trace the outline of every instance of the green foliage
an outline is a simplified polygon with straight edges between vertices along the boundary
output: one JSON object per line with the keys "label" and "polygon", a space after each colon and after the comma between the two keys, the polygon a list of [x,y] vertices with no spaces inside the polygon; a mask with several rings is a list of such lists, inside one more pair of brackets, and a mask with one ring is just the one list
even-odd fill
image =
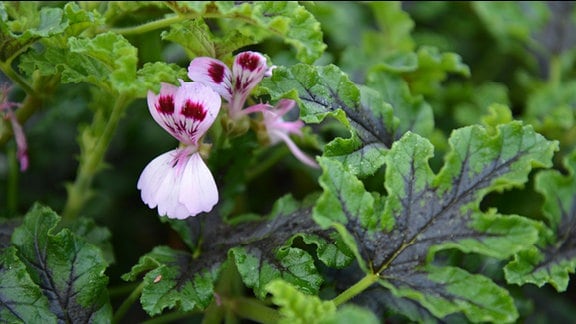
{"label": "green foliage", "polygon": [[[482,322],[492,323],[533,322],[575,318],[573,277],[576,270],[576,97],[576,6],[571,3],[531,2],[393,2],[197,1],[41,2],[0,2],[0,81],[11,86],[0,98],[0,322],[99,322],[148,321],[293,323]],[[147,95],[159,92],[162,83],[188,82],[188,63],[196,57],[213,57],[232,67],[235,55],[246,50],[264,54],[271,71],[248,96],[245,107],[262,103],[274,106],[288,98],[298,105],[276,122],[304,122],[288,143],[267,128],[260,112],[229,118],[227,100],[198,148],[217,184],[219,199],[211,211],[181,220],[162,217],[143,203],[135,184],[144,167],[157,156],[179,145],[149,115]],[[317,169],[304,165],[291,155],[296,146],[320,164]],[[31,165],[24,173],[18,169],[23,149],[28,155]],[[277,130],[298,124],[284,123]]]}
{"label": "green foliage", "polygon": [[9,318],[23,322],[40,320],[57,321],[86,320],[105,321],[111,316],[111,308],[107,291],[108,277],[104,274],[107,264],[100,249],[68,229],[56,230],[60,217],[47,207],[35,205],[24,218],[23,224],[15,229],[12,234],[12,246],[3,250],[2,266],[3,280],[1,286],[4,305],[10,305],[3,313]]}
{"label": "green foliage", "polygon": [[576,153],[571,153],[565,160],[566,167],[570,173],[566,176],[561,175],[558,171],[548,170],[538,174],[536,180],[536,189],[545,196],[544,213],[546,226],[541,227],[540,239],[537,245],[518,254],[513,262],[507,265],[505,269],[506,277],[509,282],[518,284],[531,283],[541,286],[547,283],[551,284],[557,291],[565,291],[568,285],[570,273],[574,273],[576,266],[576,260],[574,253],[576,246],[575,238],[573,234],[576,223],[575,207],[576,201],[574,194],[576,184],[574,173],[576,166]]}

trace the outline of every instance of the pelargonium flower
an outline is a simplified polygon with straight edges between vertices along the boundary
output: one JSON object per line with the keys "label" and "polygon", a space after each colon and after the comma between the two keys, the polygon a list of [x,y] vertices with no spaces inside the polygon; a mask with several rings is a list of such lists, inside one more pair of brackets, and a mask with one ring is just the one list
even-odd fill
{"label": "pelargonium flower", "polygon": [[26,137],[24,131],[17,118],[12,108],[20,106],[18,103],[10,102],[8,100],[8,95],[11,89],[11,87],[3,83],[0,87],[0,112],[4,112],[4,119],[10,120],[13,132],[17,147],[17,158],[19,162],[20,166],[20,171],[24,172],[28,169],[29,162]]}
{"label": "pelargonium flower", "polygon": [[180,81],[180,86],[162,83],[159,95],[149,90],[147,99],[150,113],[157,123],[181,143],[179,148],[160,155],[148,164],[143,171],[137,183],[137,188],[141,190],[142,200],[151,208],[158,208],[158,214],[171,218],[182,219],[204,212],[209,212],[218,201],[218,191],[213,176],[203,160],[200,152],[201,140],[216,118],[221,106],[221,97],[209,87],[197,82],[186,82]]}
{"label": "pelargonium flower", "polygon": [[295,107],[296,103],[294,100],[286,99],[281,99],[274,108],[273,106],[266,104],[260,104],[254,105],[245,109],[244,112],[247,113],[261,112],[263,115],[263,121],[270,141],[270,145],[274,145],[282,141],[286,144],[294,156],[303,163],[315,168],[319,166],[315,161],[300,150],[290,137],[291,134],[302,136],[301,128],[305,125],[302,120],[288,121],[283,120],[283,116]]}
{"label": "pelargonium flower", "polygon": [[247,51],[236,54],[231,71],[226,64],[221,61],[210,57],[198,57],[192,60],[188,68],[188,75],[191,80],[197,81],[205,84],[211,87],[222,96],[225,100],[229,102],[229,116],[234,120],[242,116],[241,112],[248,96],[257,84],[266,76],[270,75],[272,67],[268,68],[266,58],[258,52]]}

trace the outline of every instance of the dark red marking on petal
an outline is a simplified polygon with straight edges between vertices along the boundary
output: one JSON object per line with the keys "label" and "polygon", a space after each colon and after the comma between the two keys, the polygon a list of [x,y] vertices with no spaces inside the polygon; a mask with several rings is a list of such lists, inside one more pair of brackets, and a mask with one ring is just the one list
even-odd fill
{"label": "dark red marking on petal", "polygon": [[246,87],[244,83],[243,85],[242,79],[240,77],[236,77],[236,82],[234,84],[234,90],[239,91],[244,91]]}
{"label": "dark red marking on petal", "polygon": [[203,121],[206,116],[207,112],[207,111],[201,103],[193,102],[191,100],[187,100],[184,105],[181,113],[187,118],[191,118],[197,121]]}
{"label": "dark red marking on petal", "polygon": [[251,71],[254,71],[259,67],[261,59],[258,55],[250,53],[242,53],[238,55],[238,61],[239,65]]}
{"label": "dark red marking on petal", "polygon": [[174,110],[174,99],[172,95],[164,95],[159,97],[158,101],[155,106],[155,107],[160,113],[167,114],[173,114]]}
{"label": "dark red marking on petal", "polygon": [[215,62],[211,62],[209,67],[208,69],[208,73],[209,75],[215,83],[222,83],[224,79],[225,71],[225,67]]}

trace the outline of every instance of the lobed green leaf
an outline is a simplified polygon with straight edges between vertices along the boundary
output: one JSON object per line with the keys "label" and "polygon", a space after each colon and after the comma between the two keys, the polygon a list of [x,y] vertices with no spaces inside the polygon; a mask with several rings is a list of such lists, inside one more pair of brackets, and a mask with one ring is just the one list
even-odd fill
{"label": "lobed green leaf", "polygon": [[41,289],[31,278],[24,263],[17,257],[17,251],[15,247],[0,248],[0,317],[4,322],[17,323],[30,323],[34,322],[53,323],[57,323],[57,317],[51,311],[48,299],[43,293]]}
{"label": "lobed green leaf", "polygon": [[[482,212],[479,208],[480,201],[489,192],[522,186],[533,167],[548,167],[557,142],[549,142],[530,127],[517,122],[510,122],[485,129],[478,126],[456,129],[450,138],[452,151],[447,155],[444,167],[435,176],[427,162],[433,155],[433,146],[426,140],[410,131],[394,144],[386,156],[385,196],[367,192],[360,181],[340,163],[326,156],[319,161],[324,173],[320,179],[324,192],[314,210],[314,219],[324,226],[334,225],[355,254],[360,266],[367,273],[377,273],[382,279],[380,283],[398,297],[416,300],[436,316],[442,317],[457,312],[463,312],[472,321],[513,321],[517,315],[511,297],[486,277],[473,278],[461,270],[445,268],[433,269],[428,266],[439,249],[453,248],[504,259],[538,241],[538,225],[526,218],[500,215],[494,211]],[[473,305],[463,286],[454,280],[439,285],[433,274],[448,273],[470,281],[469,291],[475,291],[480,304]],[[499,300],[491,297],[498,290]],[[473,287],[475,281],[479,286]]]}
{"label": "lobed green leaf", "polygon": [[154,250],[142,257],[130,272],[123,275],[124,280],[135,280],[139,274],[144,273],[144,286],[140,300],[145,311],[152,316],[162,313],[166,309],[174,309],[180,311],[191,311],[197,309],[205,309],[214,298],[214,286],[221,268],[221,262],[207,263],[202,260],[196,261],[191,254],[183,251],[178,251],[164,246],[154,247]]}
{"label": "lobed green leaf", "polygon": [[[174,2],[170,4],[171,9],[181,15],[185,15],[195,18],[199,17],[206,18],[229,18],[218,21],[220,33],[225,36],[211,35],[207,38],[205,34],[199,36],[206,47],[218,57],[223,57],[242,47],[259,43],[270,37],[280,38],[286,43],[293,46],[296,51],[296,58],[303,62],[311,64],[321,56],[326,47],[323,41],[320,25],[312,14],[308,12],[306,8],[294,1],[265,1],[238,4],[233,2],[222,1],[220,2]],[[197,44],[193,44],[181,36],[188,35],[198,38],[198,34],[191,29],[177,35],[172,32],[172,39],[185,46],[186,50],[191,53],[196,53],[198,48]]]}
{"label": "lobed green leaf", "polygon": [[329,116],[335,118],[342,123],[345,128],[351,132],[351,137],[346,139],[338,137],[325,146],[325,155],[335,157],[344,162],[360,175],[370,175],[382,166],[382,158],[394,140],[394,132],[398,123],[392,114],[392,108],[384,102],[378,93],[364,87],[358,87],[351,82],[348,77],[335,66],[317,67],[300,64],[287,68],[280,67],[275,69],[272,77],[263,81],[263,86],[275,99],[288,96],[300,102],[301,119],[309,123],[319,123]]}
{"label": "lobed green leaf", "polygon": [[518,284],[532,283],[540,287],[547,283],[551,284],[557,291],[563,291],[567,289],[570,277],[576,270],[576,238],[574,234],[576,230],[576,180],[574,174],[576,168],[576,152],[572,153],[564,159],[568,172],[566,176],[555,170],[547,170],[539,172],[536,176],[536,188],[545,198],[543,209],[547,226],[540,227],[540,239],[536,247],[531,247],[517,254],[514,260],[504,268],[507,282]]}
{"label": "lobed green leaf", "polygon": [[31,279],[39,288],[47,299],[50,311],[57,317],[58,321],[76,322],[91,321],[105,321],[111,317],[111,308],[106,287],[108,283],[108,279],[104,273],[107,264],[100,249],[80,238],[67,229],[63,229],[55,233],[60,217],[50,209],[36,204],[25,217],[22,225],[15,230],[12,236],[12,244],[18,249],[18,256],[26,266],[26,270]]}

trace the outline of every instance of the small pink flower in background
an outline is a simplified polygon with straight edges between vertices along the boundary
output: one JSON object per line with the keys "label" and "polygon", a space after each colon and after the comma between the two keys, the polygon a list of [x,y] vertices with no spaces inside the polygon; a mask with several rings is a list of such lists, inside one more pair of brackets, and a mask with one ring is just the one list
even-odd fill
{"label": "small pink flower in background", "polygon": [[23,173],[28,167],[29,163],[26,138],[22,127],[18,121],[14,112],[11,108],[16,107],[20,105],[17,103],[9,102],[8,97],[11,87],[4,83],[0,88],[1,97],[0,104],[0,112],[4,112],[4,117],[6,120],[10,120],[17,147],[17,157],[19,161],[20,165],[20,169]]}
{"label": "small pink flower in background", "polygon": [[180,86],[163,83],[159,94],[148,91],[148,102],[149,110],[156,122],[174,137],[182,143],[180,147],[157,157],[145,167],[137,183],[137,188],[141,190],[141,196],[144,202],[151,208],[158,207],[158,214],[171,218],[182,219],[204,212],[209,212],[218,201],[218,191],[213,176],[203,160],[199,151],[202,137],[210,127],[216,118],[221,106],[221,97],[209,87],[197,82],[181,82]]}
{"label": "small pink flower in background", "polygon": [[188,75],[190,79],[205,84],[221,95],[229,104],[229,115],[232,120],[236,120],[245,115],[261,111],[271,146],[281,141],[285,142],[295,157],[304,163],[312,167],[318,167],[316,161],[304,154],[290,138],[290,134],[302,135],[301,128],[305,125],[301,120],[293,121],[284,121],[283,116],[295,106],[295,102],[291,100],[281,100],[276,107],[265,104],[258,104],[244,109],[247,97],[254,88],[261,82],[264,77],[270,77],[275,66],[268,67],[266,58],[260,53],[248,51],[237,54],[234,59],[232,71],[222,62],[216,59],[208,57],[198,57],[192,60],[188,68]]}
{"label": "small pink flower in background", "polygon": [[240,113],[244,107],[247,97],[257,84],[266,76],[270,76],[272,67],[268,68],[266,58],[261,54],[256,52],[246,51],[235,56],[232,71],[222,62],[216,59],[208,57],[198,57],[192,60],[188,68],[188,75],[190,79],[207,85],[211,87],[222,96],[225,100],[229,102],[229,116],[233,119],[237,119],[244,114]]}
{"label": "small pink flower in background", "polygon": [[292,121],[284,121],[283,116],[295,107],[296,103],[294,100],[286,99],[281,99],[275,107],[267,104],[260,104],[252,106],[244,110],[245,113],[261,112],[263,115],[263,119],[271,145],[274,145],[282,141],[287,145],[294,156],[303,163],[315,168],[317,168],[319,164],[300,150],[290,137],[291,134],[302,136],[301,128],[304,126],[304,122],[300,120]]}

